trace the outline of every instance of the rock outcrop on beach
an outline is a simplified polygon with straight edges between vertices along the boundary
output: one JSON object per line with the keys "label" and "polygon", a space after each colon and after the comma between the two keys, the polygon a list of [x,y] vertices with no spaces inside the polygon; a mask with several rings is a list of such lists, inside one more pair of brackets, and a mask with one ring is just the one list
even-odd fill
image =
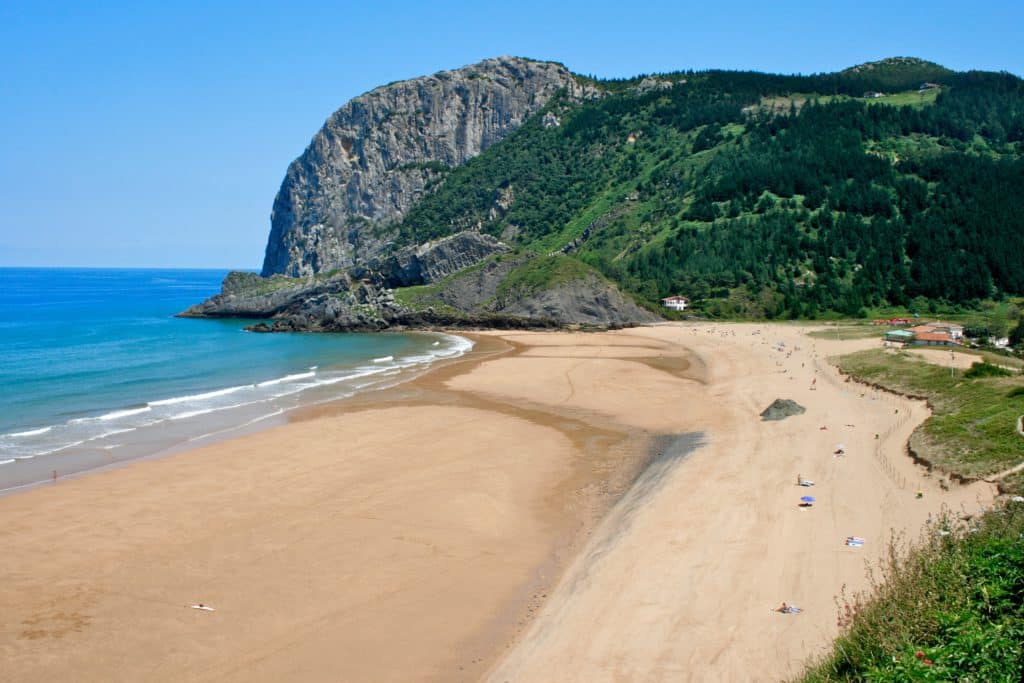
{"label": "rock outcrop on beach", "polygon": [[760,414],[763,421],[776,421],[785,419],[789,417],[805,413],[805,408],[794,401],[790,399],[781,399],[776,400]]}
{"label": "rock outcrop on beach", "polygon": [[503,56],[458,69],[386,85],[351,100],[330,117],[301,156],[291,164],[275,200],[262,274],[300,277],[365,263],[378,255],[393,241],[395,234],[390,228],[421,196],[451,168],[457,167],[506,137],[563,88],[577,98],[586,92],[563,65]]}

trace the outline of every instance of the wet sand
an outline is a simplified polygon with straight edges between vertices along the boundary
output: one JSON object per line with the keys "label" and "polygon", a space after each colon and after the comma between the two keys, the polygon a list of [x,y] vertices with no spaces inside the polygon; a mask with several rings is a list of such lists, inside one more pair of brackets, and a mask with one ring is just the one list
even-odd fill
{"label": "wet sand", "polygon": [[[0,655],[6,680],[457,680],[478,678],[523,627],[588,532],[651,456],[649,433],[625,428],[588,411],[542,406],[449,387],[452,379],[478,368],[514,361],[524,349],[496,338],[482,338],[474,352],[400,386],[296,413],[288,424],[180,454],[87,474],[0,499],[0,614]],[[541,367],[519,377],[529,385]],[[200,603],[214,607],[213,613],[188,607]]]}

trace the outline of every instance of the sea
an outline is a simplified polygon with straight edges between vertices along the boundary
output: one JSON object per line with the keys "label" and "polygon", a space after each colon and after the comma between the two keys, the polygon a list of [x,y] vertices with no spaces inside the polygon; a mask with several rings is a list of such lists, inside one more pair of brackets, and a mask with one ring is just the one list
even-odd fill
{"label": "sea", "polygon": [[289,411],[392,385],[442,359],[461,355],[472,347],[470,340],[452,335],[427,333],[381,334],[250,333],[242,329],[254,320],[205,320],[174,318],[175,314],[219,291],[226,270],[154,269],[0,268],[0,495],[87,470],[187,448],[285,421]]}

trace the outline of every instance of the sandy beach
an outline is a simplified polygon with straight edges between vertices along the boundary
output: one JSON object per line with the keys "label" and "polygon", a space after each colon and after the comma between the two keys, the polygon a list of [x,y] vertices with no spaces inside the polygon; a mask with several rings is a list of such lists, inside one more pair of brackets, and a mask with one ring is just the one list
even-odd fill
{"label": "sandy beach", "polygon": [[[875,340],[829,341],[806,338],[797,325],[662,325],[597,334],[527,333],[481,335],[476,351],[398,387],[297,414],[285,425],[166,458],[138,462],[0,499],[0,656],[5,680],[329,681],[488,680],[500,681],[779,680],[794,674],[837,633],[835,595],[866,586],[865,561],[880,556],[893,530],[914,536],[941,507],[977,509],[995,494],[987,483],[944,490],[905,456],[905,440],[928,413],[925,405],[846,383],[824,359],[879,343]],[[779,422],[761,422],[757,414],[777,397],[795,399],[808,412]],[[802,607],[800,615],[773,612],[782,600]],[[853,535],[867,539],[863,548],[843,545]],[[817,498],[812,508],[797,507],[803,494]],[[797,475],[815,481],[813,488],[796,486]]]}

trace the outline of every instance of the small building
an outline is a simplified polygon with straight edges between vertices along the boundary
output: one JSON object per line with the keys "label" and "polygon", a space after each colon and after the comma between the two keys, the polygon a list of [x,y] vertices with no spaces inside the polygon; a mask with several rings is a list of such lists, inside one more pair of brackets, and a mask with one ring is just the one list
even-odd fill
{"label": "small building", "polygon": [[689,302],[687,298],[682,296],[672,296],[661,299],[662,307],[672,310],[679,311],[684,311],[689,306]]}
{"label": "small building", "polygon": [[953,340],[959,343],[962,342],[964,335],[964,330],[962,326],[954,324],[938,323],[933,326],[933,331],[935,332],[948,334]]}
{"label": "small building", "polygon": [[942,332],[920,332],[914,334],[914,338],[911,344],[917,345],[940,346],[960,346],[960,344],[951,337],[948,333]]}
{"label": "small building", "polygon": [[908,329],[916,334],[945,334],[953,341],[959,344],[963,341],[964,332],[963,327],[957,324],[938,322],[928,322]]}
{"label": "small building", "polygon": [[884,93],[876,91],[868,91],[864,93],[863,98],[870,99],[884,97],[885,95]]}
{"label": "small building", "polygon": [[908,344],[914,341],[914,333],[907,330],[890,330],[885,333],[884,338],[885,342],[892,342],[904,344]]}

